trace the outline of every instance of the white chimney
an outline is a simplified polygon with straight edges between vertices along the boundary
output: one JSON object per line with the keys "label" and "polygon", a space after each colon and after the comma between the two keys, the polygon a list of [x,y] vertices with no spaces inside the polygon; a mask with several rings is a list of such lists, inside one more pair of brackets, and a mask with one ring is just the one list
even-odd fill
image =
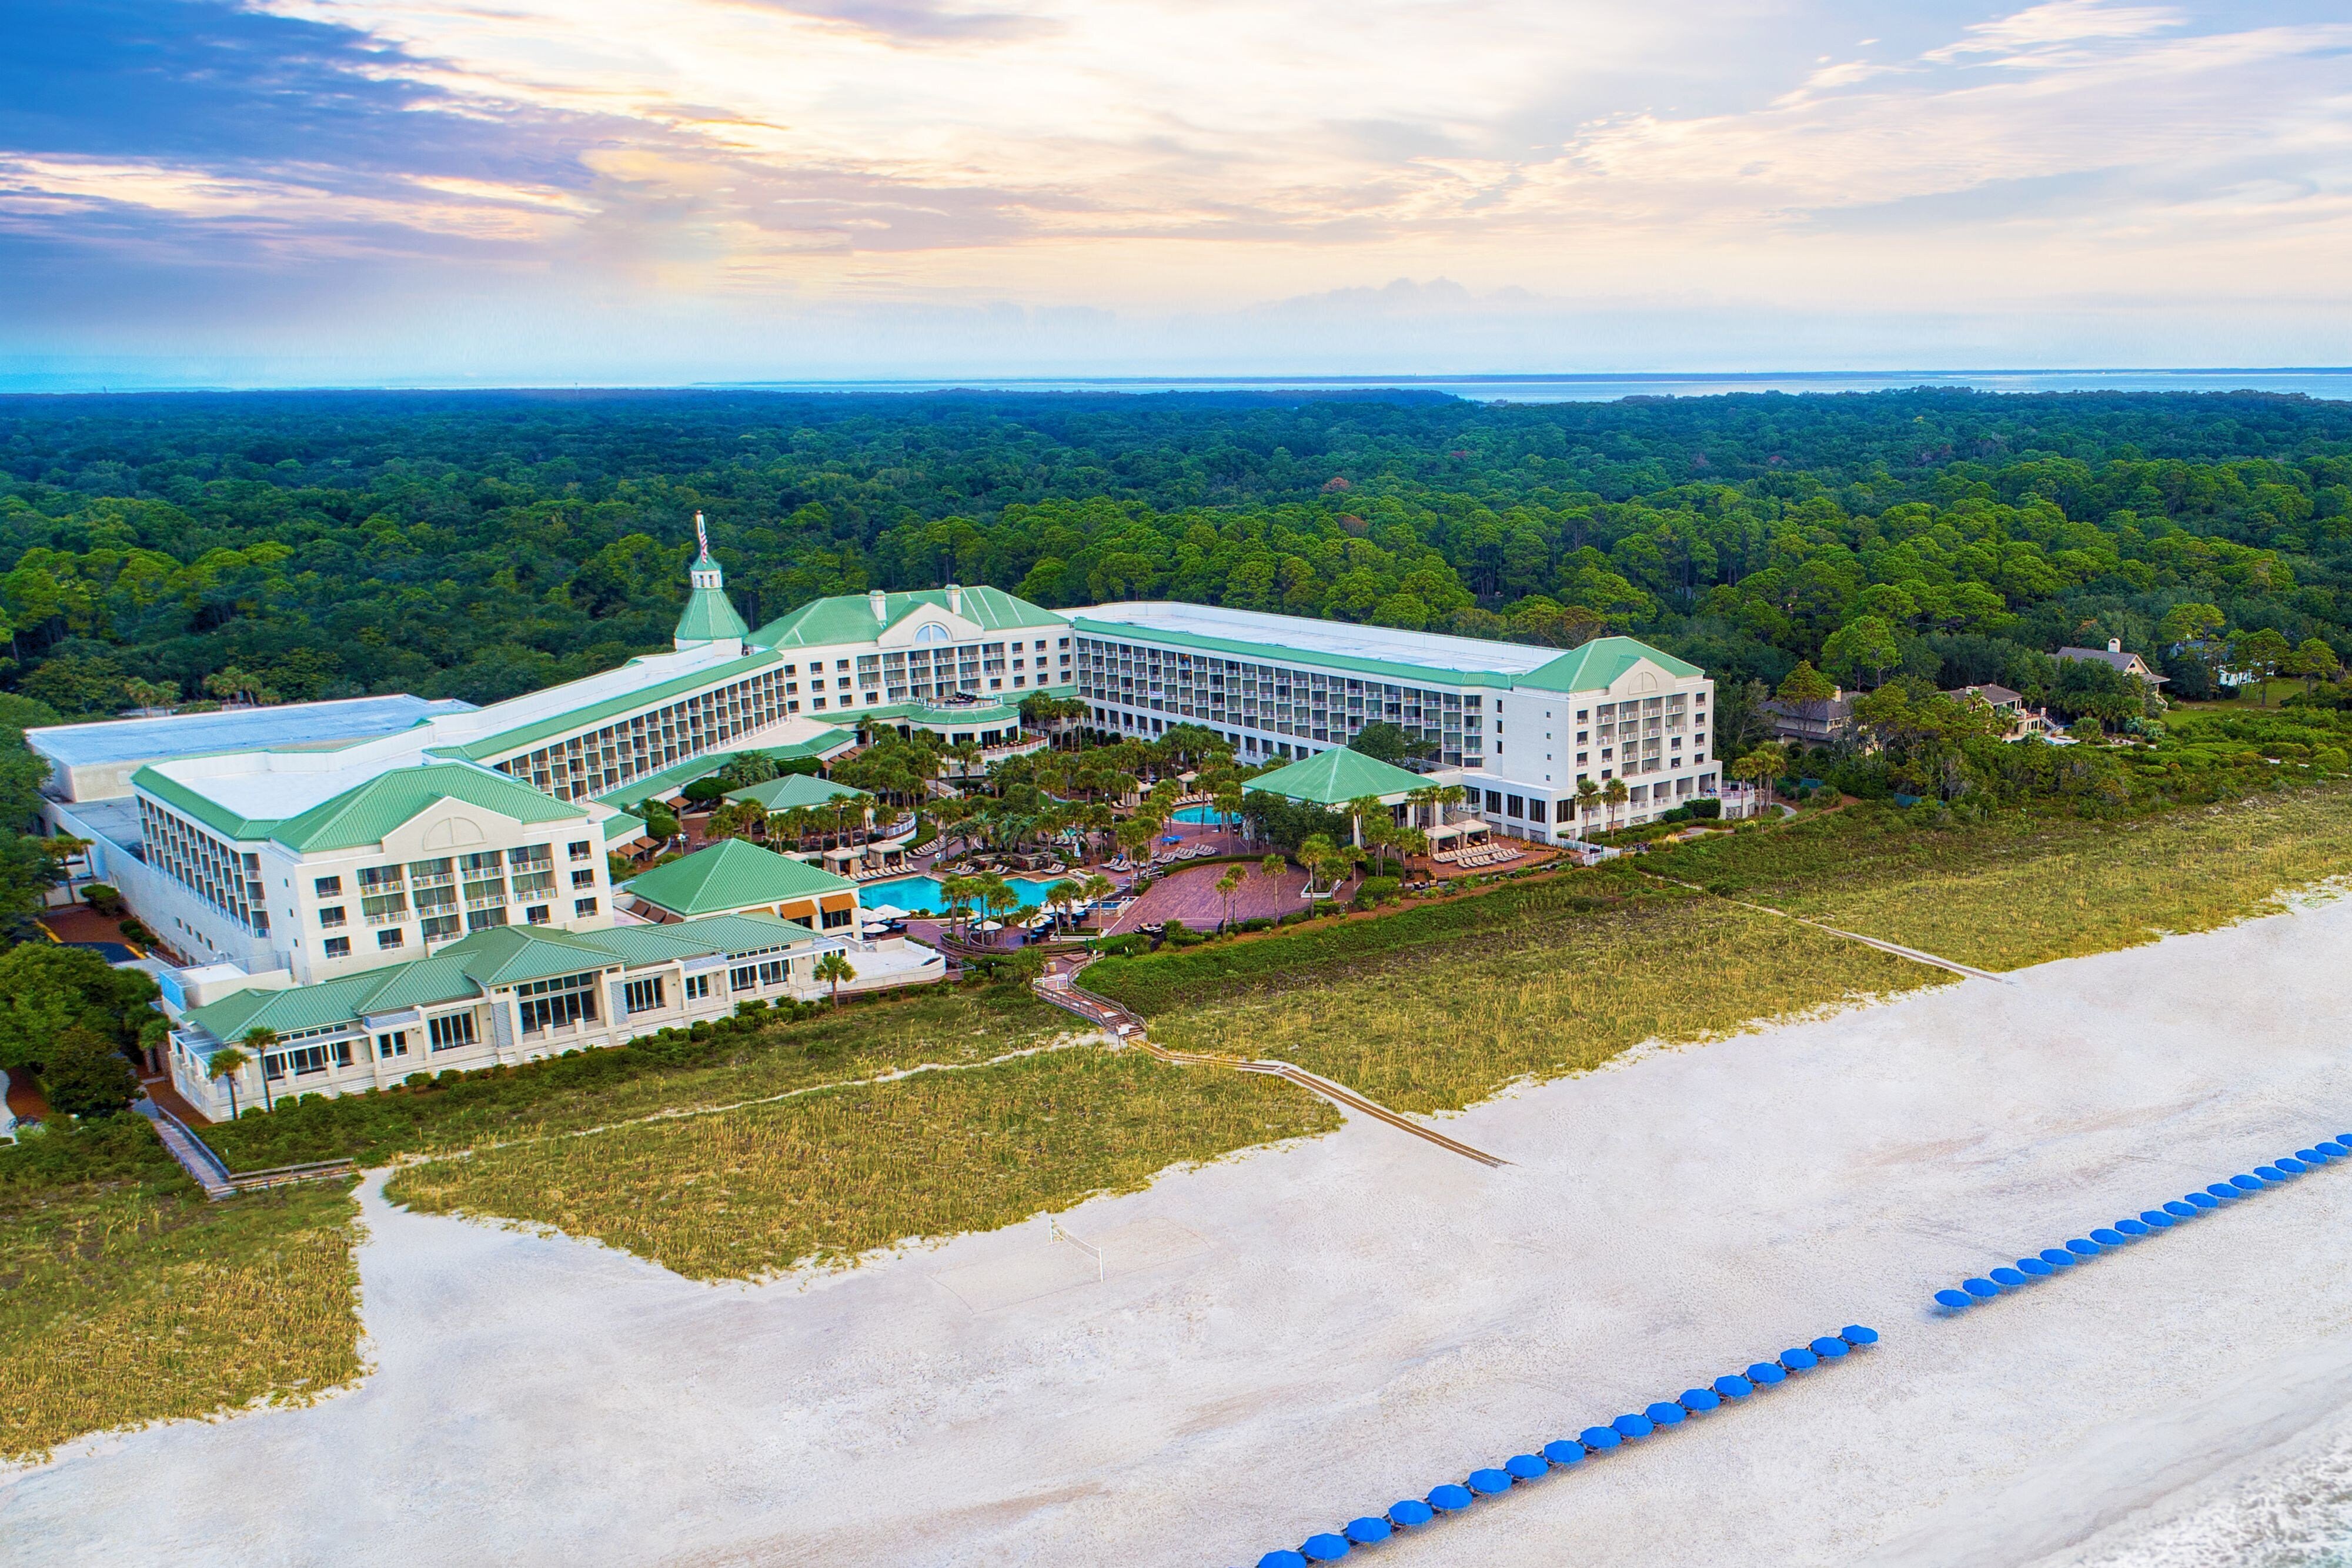
{"label": "white chimney", "polygon": [[961,587],[954,583],[950,583],[945,586],[948,610],[953,614],[961,614]]}
{"label": "white chimney", "polygon": [[877,622],[887,621],[887,599],[884,591],[877,589],[869,591],[868,600],[872,612]]}
{"label": "white chimney", "polygon": [[2107,648],[2110,653],[2118,653],[2122,651],[2119,638],[2109,638],[2107,644]]}

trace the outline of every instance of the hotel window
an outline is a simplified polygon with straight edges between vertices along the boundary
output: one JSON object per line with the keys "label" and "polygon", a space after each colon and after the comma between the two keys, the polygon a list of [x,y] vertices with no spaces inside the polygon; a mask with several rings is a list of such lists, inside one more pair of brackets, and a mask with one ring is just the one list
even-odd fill
{"label": "hotel window", "polygon": [[1547,802],[1540,799],[1530,799],[1528,802],[1528,821],[1536,823],[1545,822],[1547,819]]}
{"label": "hotel window", "polygon": [[551,913],[550,906],[542,904],[527,906],[526,918],[527,924],[533,925],[546,925],[551,923]]}
{"label": "hotel window", "polygon": [[375,1037],[379,1058],[386,1060],[407,1055],[406,1031],[401,1030],[380,1034]]}
{"label": "hotel window", "polygon": [[759,984],[763,988],[783,984],[788,977],[788,960],[770,960],[761,962],[758,967]]}
{"label": "hotel window", "polygon": [[593,992],[598,976],[591,973],[529,983],[515,988],[522,1032],[527,1035],[598,1019]]}
{"label": "hotel window", "polygon": [[575,889],[594,887],[595,876],[593,869],[576,871],[572,873],[572,884]]}
{"label": "hotel window", "polygon": [[821,929],[835,929],[851,925],[854,914],[850,909],[824,910],[821,915]]}
{"label": "hotel window", "polygon": [[625,988],[625,1004],[628,1012],[633,1014],[660,1009],[666,1005],[663,978],[656,977],[627,982]]}
{"label": "hotel window", "polygon": [[475,1020],[471,1011],[428,1019],[427,1027],[430,1050],[436,1052],[476,1044]]}
{"label": "hotel window", "polygon": [[422,921],[422,936],[426,944],[456,937],[459,932],[459,917],[452,914],[442,915],[428,915]]}
{"label": "hotel window", "polygon": [[1485,809],[1487,813],[1501,814],[1503,808],[1502,797],[1499,791],[1489,790],[1485,792]]}
{"label": "hotel window", "polygon": [[688,1001],[709,999],[711,988],[711,977],[706,973],[685,977],[682,988],[684,998]]}
{"label": "hotel window", "polygon": [[341,884],[340,876],[327,876],[317,878],[314,883],[315,894],[320,897],[330,897],[340,896],[341,892]]}
{"label": "hotel window", "polygon": [[326,938],[324,945],[324,956],[330,958],[344,957],[349,956],[351,951],[351,940],[346,936]]}
{"label": "hotel window", "polygon": [[755,990],[758,986],[758,973],[756,966],[746,965],[731,968],[730,972],[730,984],[731,991],[745,992]]}
{"label": "hotel window", "polygon": [[404,935],[402,929],[395,927],[379,930],[377,938],[380,950],[390,950],[401,948],[404,943]]}
{"label": "hotel window", "polygon": [[573,861],[585,861],[593,859],[593,846],[590,841],[576,841],[569,843],[567,850],[568,857]]}
{"label": "hotel window", "polygon": [[1505,810],[1507,816],[1517,818],[1525,817],[1525,799],[1515,794],[1507,797]]}
{"label": "hotel window", "polygon": [[322,908],[319,911],[320,923],[322,928],[337,928],[346,924],[346,906],[335,905]]}
{"label": "hotel window", "polygon": [[598,911],[598,899],[592,897],[574,899],[574,908],[575,917],[583,917],[595,915]]}

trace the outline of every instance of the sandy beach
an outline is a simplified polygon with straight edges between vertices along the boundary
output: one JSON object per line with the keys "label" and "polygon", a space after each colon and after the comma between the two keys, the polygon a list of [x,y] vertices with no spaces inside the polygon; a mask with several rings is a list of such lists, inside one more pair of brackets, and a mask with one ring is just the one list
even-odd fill
{"label": "sandy beach", "polygon": [[1060,1217],[1103,1258],[1051,1239],[1043,1218],[820,1280],[708,1288],[590,1245],[394,1210],[369,1182],[362,1265],[373,1375],[325,1404],[92,1441],[0,1482],[0,1561],[1234,1564],[1853,1322],[1883,1332],[1875,1350],[1366,1553],[1370,1562],[1679,1564],[2278,1563],[2211,1546],[2284,1476],[2340,1476],[2352,1386],[2352,1277],[2343,1265],[2352,1166],[2335,1166],[1956,1319],[1932,1313],[1929,1291],[2352,1127],[2347,1050],[2352,905],[2332,904],[1686,1050],[1649,1051],[1588,1077],[1516,1092],[1444,1125],[1515,1163],[1493,1172],[1375,1124],[1186,1173]]}

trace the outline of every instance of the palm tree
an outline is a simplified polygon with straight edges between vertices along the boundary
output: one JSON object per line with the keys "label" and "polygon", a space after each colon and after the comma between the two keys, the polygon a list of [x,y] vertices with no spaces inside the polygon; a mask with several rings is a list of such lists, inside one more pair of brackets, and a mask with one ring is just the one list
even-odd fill
{"label": "palm tree", "polygon": [[1281,852],[1273,852],[1265,856],[1258,864],[1259,874],[1268,880],[1277,880],[1286,869],[1286,859]]}
{"label": "palm tree", "polygon": [[940,894],[947,904],[947,914],[950,919],[958,922],[960,928],[968,925],[970,906],[980,891],[981,879],[971,876],[950,876],[941,880]]}
{"label": "palm tree", "polygon": [[1335,854],[1335,846],[1328,835],[1315,834],[1303,839],[1298,851],[1298,858],[1308,873],[1307,894],[1310,899],[1314,896],[1314,883]]}
{"label": "palm tree", "polygon": [[[1599,800],[1602,792],[1600,785],[1588,777],[1579,779],[1576,788],[1576,794],[1579,805],[1580,827],[1590,819],[1595,805]],[[1580,830],[1579,837],[1583,836]]]}
{"label": "palm tree", "polygon": [[1246,873],[1244,867],[1234,862],[1218,880],[1214,886],[1223,901],[1224,915],[1221,928],[1233,924],[1233,908],[1234,897],[1244,884]]}
{"label": "palm tree", "polygon": [[241,1043],[254,1057],[262,1061],[262,1085],[265,1095],[265,1112],[274,1109],[274,1103],[269,1092],[266,1056],[267,1051],[279,1043],[279,1038],[275,1031],[265,1026],[255,1026],[243,1035]]}
{"label": "palm tree", "polygon": [[1055,881],[1047,890],[1045,899],[1048,906],[1057,911],[1056,921],[1058,929],[1064,916],[1074,913],[1076,904],[1085,898],[1085,891],[1080,883],[1067,879]]}
{"label": "palm tree", "polygon": [[1108,877],[1097,873],[1090,873],[1082,877],[1081,885],[1083,897],[1090,904],[1097,903],[1112,895],[1116,889],[1116,884]]}
{"label": "palm tree", "polygon": [[829,982],[832,1004],[837,1009],[839,1000],[839,985],[845,980],[854,980],[857,974],[843,952],[835,950],[824,954],[814,966],[813,976],[818,980]]}
{"label": "palm tree", "polygon": [[1606,781],[1601,792],[1609,815],[1611,831],[1614,831],[1618,812],[1629,799],[1630,792],[1622,779],[1613,777]]}
{"label": "palm tree", "polygon": [[255,1059],[235,1046],[226,1045],[213,1054],[207,1068],[208,1075],[214,1082],[226,1079],[232,1101],[232,1120],[236,1120],[239,1114],[236,1092],[236,1075]]}

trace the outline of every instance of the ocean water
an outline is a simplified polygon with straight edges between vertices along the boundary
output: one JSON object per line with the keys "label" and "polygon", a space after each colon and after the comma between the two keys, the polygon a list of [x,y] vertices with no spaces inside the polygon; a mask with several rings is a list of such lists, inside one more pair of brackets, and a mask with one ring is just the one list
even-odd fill
{"label": "ocean water", "polygon": [[2272,1467],[2261,1468],[2189,1510],[2074,1561],[2068,1568],[2352,1568],[2352,1431],[2340,1430],[2330,1440]]}
{"label": "ocean water", "polygon": [[2032,369],[1362,376],[1103,377],[1035,378],[978,377],[896,381],[787,382],[725,384],[756,390],[808,392],[932,392],[945,391],[1081,393],[1428,392],[1483,402],[1542,402],[1614,400],[1636,396],[1696,396],[1738,392],[1829,393],[1948,385],[2000,392],[2218,392],[2245,390],[2352,401],[2352,367],[2040,370]]}

